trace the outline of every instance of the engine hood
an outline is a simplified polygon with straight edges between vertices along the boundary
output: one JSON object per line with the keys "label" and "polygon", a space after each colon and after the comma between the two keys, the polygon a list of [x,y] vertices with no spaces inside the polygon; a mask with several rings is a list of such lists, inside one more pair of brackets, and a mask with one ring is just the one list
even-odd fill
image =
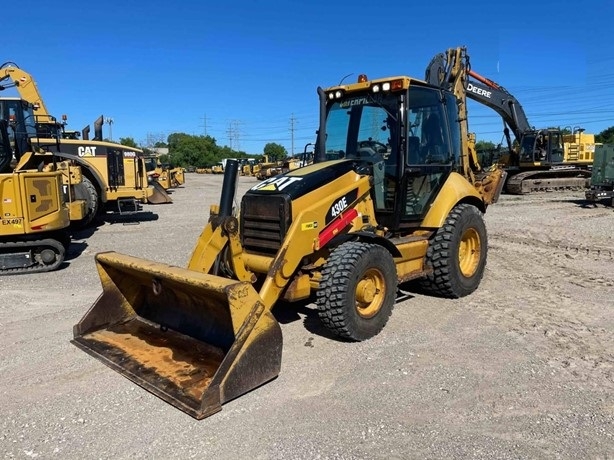
{"label": "engine hood", "polygon": [[265,180],[252,187],[246,194],[251,195],[278,195],[282,194],[287,196],[293,200],[313,191],[353,170],[355,166],[355,161],[351,160],[335,160],[318,163],[294,170],[290,172],[278,175]]}

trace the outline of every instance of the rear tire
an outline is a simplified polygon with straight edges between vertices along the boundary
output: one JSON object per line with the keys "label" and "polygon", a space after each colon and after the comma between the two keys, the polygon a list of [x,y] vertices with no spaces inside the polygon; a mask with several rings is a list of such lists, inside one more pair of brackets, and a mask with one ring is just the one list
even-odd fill
{"label": "rear tire", "polygon": [[82,175],[82,183],[74,185],[74,195],[76,199],[86,200],[86,216],[81,220],[73,222],[73,225],[77,228],[83,228],[92,223],[98,212],[99,206],[98,192],[90,180],[86,177]]}
{"label": "rear tire", "polygon": [[427,251],[426,266],[432,268],[433,272],[420,282],[422,288],[429,293],[443,297],[456,298],[465,296],[476,290],[482,278],[486,263],[487,251],[487,232],[481,211],[473,205],[465,204],[459,204],[451,210],[443,226],[439,229],[431,240]]}
{"label": "rear tire", "polygon": [[319,316],[323,324],[336,335],[350,340],[359,341],[366,340],[378,334],[388,321],[395,303],[398,280],[394,261],[389,251],[379,245],[356,242],[347,242],[334,249],[323,268],[319,287],[316,294]]}

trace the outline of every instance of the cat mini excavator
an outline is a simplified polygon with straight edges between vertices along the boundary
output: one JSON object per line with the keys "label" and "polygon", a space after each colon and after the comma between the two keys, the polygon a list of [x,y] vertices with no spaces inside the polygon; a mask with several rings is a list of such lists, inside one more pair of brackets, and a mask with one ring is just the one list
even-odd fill
{"label": "cat mini excavator", "polygon": [[13,171],[10,165],[13,154],[8,132],[8,121],[0,118],[0,275],[7,275],[44,272],[57,269],[64,260],[70,239],[67,229],[70,223],[69,210],[65,202],[62,187],[62,172],[58,170],[50,171]]}
{"label": "cat mini excavator", "polygon": [[[9,138],[13,152],[13,159],[5,169],[4,173],[12,171],[16,172],[49,171],[60,171],[62,175],[62,186],[69,211],[71,226],[78,228],[88,223],[88,206],[91,201],[88,189],[80,167],[65,159],[61,159],[47,152],[37,151],[32,144],[32,139],[36,131],[34,124],[34,105],[18,98],[0,98],[0,118],[8,122]],[[56,137],[56,150],[61,150],[60,138]]]}
{"label": "cat mini excavator", "polygon": [[345,340],[362,341],[379,334],[391,315],[399,283],[418,278],[425,289],[435,295],[456,298],[471,294],[479,285],[486,263],[487,237],[483,214],[497,199],[506,174],[502,170],[480,171],[476,166],[475,153],[467,131],[464,76],[465,48],[449,50],[445,88],[406,76],[369,80],[362,74],[357,82],[319,90],[320,120],[314,163],[255,184],[241,199],[240,209],[232,209],[239,162],[228,160],[219,205],[212,206],[209,221],[199,239],[186,269],[111,252],[97,254],[96,261],[104,292],[74,328],[74,344],[164,400],[200,420],[222,409],[222,404],[276,377],[281,369],[282,331],[271,310],[281,298],[291,302],[315,297],[320,318],[325,326]]}
{"label": "cat mini excavator", "polygon": [[[149,183],[142,150],[103,140],[102,129],[105,117],[101,116],[94,121],[94,139],[89,139],[90,126],[84,127],[82,139],[76,132],[68,132],[64,131],[65,121],[60,122],[49,113],[36,84],[32,76],[12,62],[6,62],[0,66],[0,91],[14,86],[22,99],[34,107],[33,120],[17,118],[14,122],[25,130],[31,129],[29,125],[35,127],[30,141],[37,152],[18,164],[17,168],[28,169],[43,162],[51,162],[53,157],[66,160],[81,168],[82,176],[82,189],[86,190],[83,199],[87,199],[87,217],[81,225],[89,224],[96,216],[99,211],[105,210],[123,212],[137,211],[140,203],[160,204],[173,202],[171,198],[157,182]],[[14,98],[2,98],[6,105]],[[61,145],[56,141],[62,139]]]}
{"label": "cat mini excavator", "polygon": [[[466,71],[466,96],[471,99],[494,110],[502,119],[505,125],[504,133],[506,138],[508,153],[502,156],[499,161],[508,174],[505,190],[513,194],[526,194],[538,191],[565,189],[583,189],[587,187],[590,180],[595,148],[595,138],[593,134],[584,133],[584,129],[576,128],[565,131],[558,128],[537,129],[531,126],[520,102],[507,90],[497,83],[477,73],[467,66]],[[434,56],[427,68],[425,79],[432,84],[438,84],[445,77],[446,57],[442,53]],[[513,145],[509,132],[510,128],[514,136],[517,145]]]}

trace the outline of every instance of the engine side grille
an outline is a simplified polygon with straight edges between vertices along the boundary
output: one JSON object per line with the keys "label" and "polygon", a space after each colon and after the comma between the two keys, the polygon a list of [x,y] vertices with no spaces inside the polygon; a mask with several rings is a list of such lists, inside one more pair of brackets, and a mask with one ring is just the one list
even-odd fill
{"label": "engine side grille", "polygon": [[280,248],[291,222],[290,199],[285,195],[269,195],[245,194],[242,200],[241,209],[241,227],[240,231],[242,244],[245,251],[261,255],[274,256]]}

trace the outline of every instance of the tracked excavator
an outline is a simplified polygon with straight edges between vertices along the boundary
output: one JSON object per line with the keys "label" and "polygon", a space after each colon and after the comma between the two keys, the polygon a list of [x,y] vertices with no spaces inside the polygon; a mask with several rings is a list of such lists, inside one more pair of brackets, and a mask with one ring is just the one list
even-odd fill
{"label": "tracked excavator", "polygon": [[446,80],[438,86],[405,75],[371,80],[362,74],[356,82],[319,90],[320,119],[314,163],[257,183],[242,197],[240,207],[233,207],[239,162],[230,159],[225,170],[219,205],[211,206],[209,221],[198,240],[186,269],[111,252],[97,254],[96,263],[104,291],[74,328],[74,344],[144,388],[199,420],[221,410],[223,404],[275,378],[281,369],[282,331],[271,311],[279,300],[306,301],[314,294],[319,315],[324,325],[340,338],[351,341],[367,340],[380,332],[391,316],[399,284],[416,278],[433,295],[456,298],[471,294],[479,285],[486,264],[487,236],[483,215],[489,205],[497,201],[506,173],[498,167],[488,171],[479,170],[468,132],[464,81],[467,58],[464,47],[447,51]]}
{"label": "tracked excavator", "polygon": [[62,172],[58,170],[46,171],[42,170],[24,171],[14,171],[11,165],[13,150],[9,136],[7,119],[0,119],[0,275],[8,275],[45,272],[57,269],[63,263],[70,241],[67,229],[70,224],[69,210],[64,200],[64,194],[62,190]]}
{"label": "tracked excavator", "polygon": [[[500,163],[508,173],[504,191],[513,194],[524,194],[540,191],[549,191],[561,189],[585,189],[590,181],[595,148],[595,138],[593,134],[584,133],[583,129],[578,128],[563,130],[557,128],[537,129],[531,125],[519,101],[507,90],[497,83],[477,73],[467,66],[466,91],[467,97],[494,110],[503,120],[508,153],[499,158]],[[439,53],[431,61],[426,70],[425,80],[437,85],[444,76],[445,56]],[[515,145],[511,138],[510,129],[515,137]]]}
{"label": "tracked excavator", "polygon": [[[89,192],[83,178],[81,168],[66,160],[60,160],[56,156],[46,157],[44,151],[37,152],[32,143],[32,138],[35,134],[34,117],[32,104],[17,98],[0,98],[0,118],[8,122],[9,141],[13,151],[13,158],[4,172],[35,171],[39,170],[52,171],[60,171],[62,175],[62,187],[69,210],[71,224],[75,229],[88,223],[88,205],[90,201]],[[60,138],[56,137],[56,149],[60,150]],[[40,160],[42,155],[46,161]]]}
{"label": "tracked excavator", "polygon": [[[26,169],[42,162],[50,162],[52,157],[64,159],[81,168],[83,185],[88,198],[86,223],[91,222],[100,211],[133,212],[138,209],[140,203],[160,204],[173,202],[171,198],[160,185],[154,182],[149,183],[142,150],[103,140],[102,129],[105,117],[101,116],[94,122],[94,139],[89,139],[90,126],[83,129],[81,138],[73,132],[65,133],[65,120],[60,122],[48,112],[33,77],[11,61],[0,65],[0,90],[12,87],[16,88],[21,98],[34,106],[34,125],[35,131],[32,135],[32,144],[36,150],[36,154],[26,159],[16,167]],[[26,126],[33,123],[26,119],[16,119],[15,123],[24,126],[23,130],[30,130]],[[62,139],[60,148],[56,139]]]}

